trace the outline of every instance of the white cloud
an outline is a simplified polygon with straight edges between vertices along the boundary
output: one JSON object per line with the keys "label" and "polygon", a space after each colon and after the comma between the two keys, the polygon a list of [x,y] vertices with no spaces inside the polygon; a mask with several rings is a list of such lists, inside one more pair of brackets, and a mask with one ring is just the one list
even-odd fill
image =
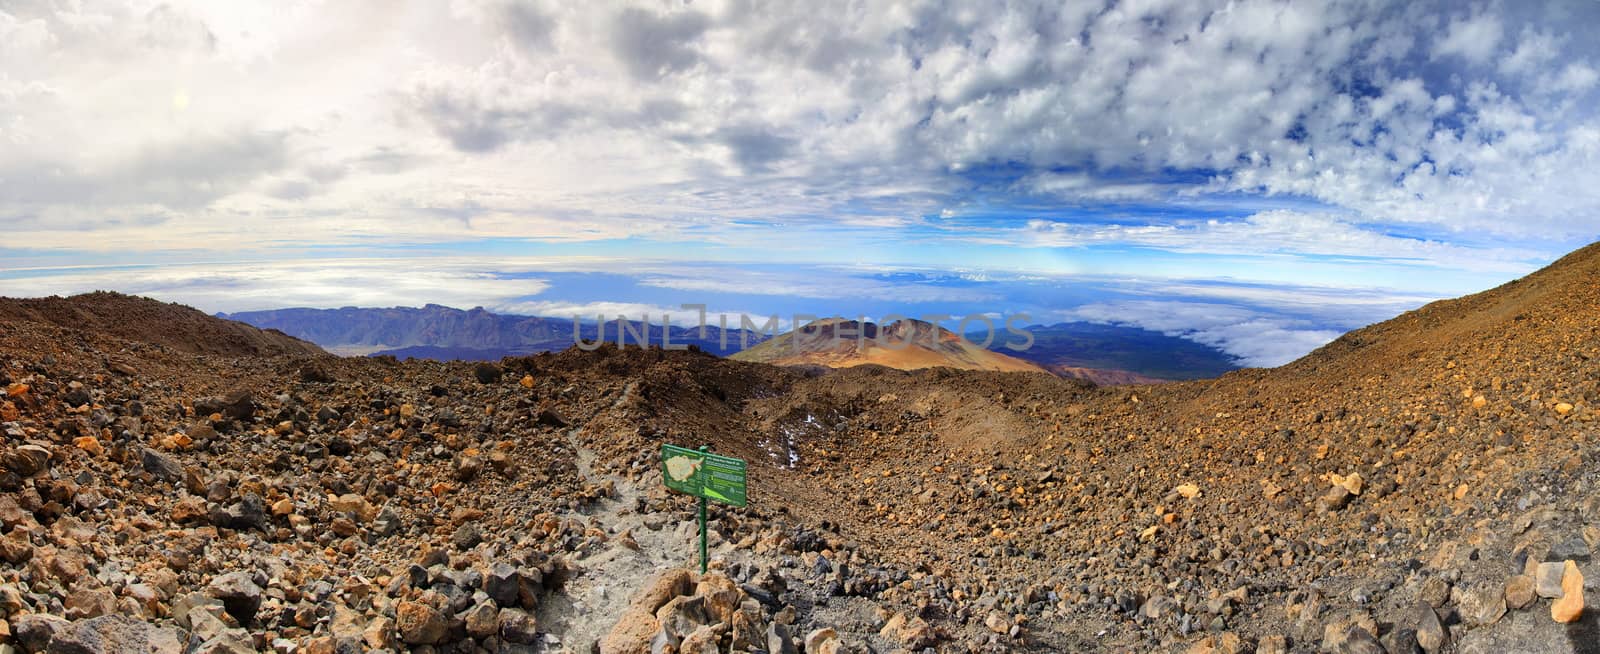
{"label": "white cloud", "polygon": [[1387,235],[1360,228],[1341,216],[1285,210],[1266,210],[1238,220],[1183,220],[1164,225],[1110,225],[1035,219],[1016,229],[979,237],[983,241],[1047,247],[1076,247],[1111,243],[1136,245],[1183,253],[1258,255],[1293,254],[1377,259],[1442,267],[1506,273],[1528,273],[1539,254],[1531,250],[1511,248],[1469,248],[1441,241]]}
{"label": "white cloud", "polygon": [[[871,3],[570,3],[478,0],[449,3],[157,3],[135,0],[78,4],[14,3],[0,11],[0,217],[12,243],[29,248],[226,250],[263,232],[299,244],[381,239],[424,242],[474,238],[721,240],[782,237],[796,223],[838,224],[890,237],[977,191],[1071,203],[1159,201],[1210,194],[1309,198],[1331,206],[1335,220],[1258,216],[1191,228],[1086,232],[1042,223],[1029,227],[1041,241],[1154,244],[1161,247],[1239,251],[1237,239],[1259,238],[1277,253],[1348,253],[1371,246],[1381,255],[1477,265],[1479,251],[1384,236],[1385,226],[1400,223],[1469,243],[1532,238],[1544,250],[1600,234],[1600,125],[1593,109],[1598,67],[1579,20],[1553,21],[1485,8],[1466,14],[1444,5],[1306,1],[1085,4],[948,2]],[[1017,166],[1023,178],[991,189],[966,177],[994,166]],[[783,227],[748,227],[740,219],[767,219]]]}
{"label": "white cloud", "polygon": [[1033,193],[1054,195],[1067,199],[1112,201],[1145,200],[1157,199],[1171,191],[1166,185],[1134,182],[1114,182],[1096,179],[1089,174],[1042,173],[1029,176],[1020,182],[1020,186]]}
{"label": "white cloud", "polygon": [[1486,62],[1495,54],[1501,39],[1503,28],[1498,16],[1485,12],[1474,16],[1457,18],[1450,22],[1444,35],[1435,43],[1433,53],[1437,56],[1459,56],[1472,63],[1481,64]]}
{"label": "white cloud", "polygon": [[993,291],[900,280],[889,281],[862,277],[854,274],[830,272],[826,269],[805,268],[783,273],[730,268],[702,269],[686,267],[664,274],[653,274],[640,279],[640,285],[675,290],[786,296],[831,299],[866,299],[890,302],[918,303],[933,302],[988,302],[1000,299]]}
{"label": "white cloud", "polygon": [[1293,360],[1338,337],[1343,331],[1318,327],[1310,321],[1229,304],[1177,301],[1118,301],[1085,305],[1059,313],[1063,319],[1135,326],[1189,339],[1221,350],[1237,357],[1243,365],[1262,367],[1278,366]]}
{"label": "white cloud", "polygon": [[1435,295],[1414,294],[1382,289],[1344,287],[1274,286],[1191,282],[1187,281],[1154,281],[1129,290],[1143,295],[1226,301],[1250,306],[1271,307],[1276,310],[1314,319],[1322,324],[1350,328],[1358,327],[1389,318],[1441,298]]}
{"label": "white cloud", "polygon": [[1514,48],[1508,52],[1498,65],[1502,73],[1510,75],[1521,75],[1535,72],[1560,55],[1561,45],[1556,37],[1549,33],[1528,28],[1523,32]]}
{"label": "white cloud", "polygon": [[96,290],[112,290],[195,306],[208,312],[231,312],[288,307],[311,307],[315,308],[413,306],[434,303],[463,306],[495,306],[521,296],[537,294],[549,286],[543,280],[505,277],[505,273],[516,271],[519,267],[502,265],[489,269],[480,262],[433,260],[423,266],[400,260],[320,260],[308,261],[223,263],[74,269],[56,274],[37,274],[0,277],[0,296],[68,295]]}
{"label": "white cloud", "polygon": [[[580,302],[549,300],[510,302],[488,307],[492,311],[503,314],[537,316],[559,318],[572,318],[585,322],[623,320],[646,321],[653,325],[662,325],[664,316],[673,327],[698,327],[702,317],[699,308],[685,308],[681,305],[662,305],[646,303],[616,302]],[[708,306],[704,318],[708,327],[717,327],[725,323],[730,329],[740,328],[742,316],[760,327],[765,325],[771,316],[747,311],[729,311]],[[780,329],[787,329],[793,320],[787,316],[779,316]]]}
{"label": "white cloud", "polygon": [[1597,81],[1600,77],[1594,67],[1582,62],[1574,62],[1564,67],[1552,86],[1547,91],[1553,93],[1584,93],[1594,88]]}

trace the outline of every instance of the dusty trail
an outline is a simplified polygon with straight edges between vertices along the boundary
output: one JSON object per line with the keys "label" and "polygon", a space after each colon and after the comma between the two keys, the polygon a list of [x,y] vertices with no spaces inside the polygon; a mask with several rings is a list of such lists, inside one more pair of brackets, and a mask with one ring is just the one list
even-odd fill
{"label": "dusty trail", "polygon": [[[553,595],[537,614],[540,630],[557,635],[560,641],[550,643],[541,651],[586,654],[597,650],[597,643],[621,617],[631,596],[659,570],[694,566],[698,555],[694,522],[675,523],[666,512],[639,513],[648,491],[624,477],[595,471],[596,454],[582,442],[580,425],[565,434],[577,456],[577,469],[589,484],[600,485],[611,484],[615,492],[590,504],[584,511],[591,526],[606,532],[608,543],[580,553],[574,561],[581,573],[567,585],[567,592]],[[636,384],[629,382],[602,414],[624,404],[632,395]],[[616,542],[626,536],[637,543],[637,549]]]}

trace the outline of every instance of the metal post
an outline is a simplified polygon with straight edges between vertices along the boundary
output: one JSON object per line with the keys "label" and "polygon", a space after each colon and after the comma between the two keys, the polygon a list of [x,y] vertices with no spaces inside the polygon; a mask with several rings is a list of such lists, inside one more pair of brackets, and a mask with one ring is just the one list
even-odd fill
{"label": "metal post", "polygon": [[[707,523],[708,519],[707,513],[708,500],[702,496],[699,500],[699,509],[698,513],[699,523],[699,548],[701,573],[706,574],[708,567]],[[702,454],[709,452],[709,446],[701,446],[699,449]],[[704,475],[704,464],[698,472],[698,474]]]}

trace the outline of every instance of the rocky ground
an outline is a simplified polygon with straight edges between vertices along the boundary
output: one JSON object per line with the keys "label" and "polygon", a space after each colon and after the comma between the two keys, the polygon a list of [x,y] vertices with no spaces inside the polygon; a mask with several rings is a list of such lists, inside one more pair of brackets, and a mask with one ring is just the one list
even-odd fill
{"label": "rocky ground", "polygon": [[[873,652],[909,651],[1414,652],[1600,652],[1593,550],[1600,545],[1600,475],[1594,407],[1600,402],[1600,251],[1593,248],[1496,291],[1431,306],[1354,333],[1283,369],[1237,371],[1214,381],[1108,388],[1037,374],[926,370],[782,368],[688,352],[603,348],[475,364],[326,357],[269,332],[234,332],[160,304],[108,330],[71,319],[128,308],[0,310],[0,619],[0,651]],[[712,510],[712,572],[696,575],[692,501],[662,488],[657,453],[662,442],[701,446],[751,461],[751,506]]]}

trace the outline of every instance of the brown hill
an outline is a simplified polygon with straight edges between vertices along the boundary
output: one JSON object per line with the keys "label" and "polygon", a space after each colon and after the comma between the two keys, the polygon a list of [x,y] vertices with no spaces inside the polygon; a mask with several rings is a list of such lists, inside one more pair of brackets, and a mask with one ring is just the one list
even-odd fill
{"label": "brown hill", "polygon": [[1090,368],[1060,364],[1052,364],[1045,366],[1047,370],[1063,378],[1084,380],[1102,386],[1154,384],[1163,383],[1168,381],[1124,370]]}
{"label": "brown hill", "polygon": [[1296,398],[1296,405],[1324,410],[1355,409],[1370,401],[1385,404],[1402,397],[1426,398],[1426,405],[1442,410],[1459,408],[1443,404],[1471,403],[1484,396],[1478,408],[1523,412],[1545,411],[1559,402],[1577,403],[1600,401],[1593,393],[1597,335],[1600,331],[1600,243],[1573,252],[1541,270],[1488,291],[1432,303],[1398,317],[1351,332],[1300,359],[1276,369],[1238,372],[1223,376],[1204,396],[1211,403],[1223,398],[1236,403],[1253,389],[1269,389],[1275,396]]}
{"label": "brown hill", "polygon": [[767,363],[777,365],[820,365],[833,368],[843,368],[871,364],[904,370],[943,367],[965,370],[982,370],[1012,372],[1049,372],[1036,364],[980,347],[951,332],[931,323],[910,319],[903,319],[881,327],[875,323],[834,318],[814,322],[731,356],[737,360]]}
{"label": "brown hill", "polygon": [[162,345],[187,353],[235,356],[322,355],[327,354],[314,344],[291,337],[276,330],[263,330],[243,323],[216,318],[186,306],[112,292],[99,291],[70,297],[0,298],[0,321],[29,321],[112,336],[128,340]]}

